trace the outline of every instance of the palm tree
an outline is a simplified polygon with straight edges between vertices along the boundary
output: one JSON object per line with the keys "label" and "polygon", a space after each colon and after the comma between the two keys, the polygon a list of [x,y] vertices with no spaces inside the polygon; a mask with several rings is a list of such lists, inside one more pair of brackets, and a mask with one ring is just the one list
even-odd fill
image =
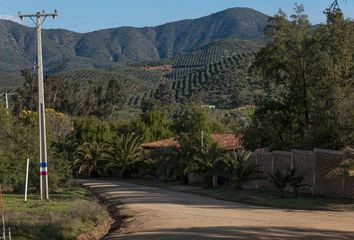
{"label": "palm tree", "polygon": [[78,148],[74,155],[75,156],[74,165],[77,169],[77,174],[80,175],[86,172],[92,177],[97,177],[102,176],[101,165],[103,158],[103,144],[95,142],[91,143],[87,143],[87,142],[78,147]]}
{"label": "palm tree", "polygon": [[222,151],[219,147],[217,143],[212,143],[202,147],[204,148],[196,152],[196,157],[194,161],[194,166],[192,167],[195,171],[199,173],[204,177],[205,183],[207,187],[213,187],[213,178],[217,172],[217,171],[216,167],[218,162],[221,160],[222,156]]}
{"label": "palm tree", "polygon": [[346,191],[347,187],[347,182],[352,178],[354,178],[354,149],[348,147],[344,150],[346,158],[335,168],[328,173],[327,176],[333,178],[342,178],[343,182],[343,191]]}
{"label": "palm tree", "polygon": [[144,160],[143,152],[141,148],[142,138],[138,137],[133,133],[125,134],[117,137],[113,139],[111,143],[110,143],[106,152],[106,159],[108,163],[105,168],[105,171],[116,168],[120,170],[120,178],[123,178],[125,172],[139,163],[142,163]]}
{"label": "palm tree", "polygon": [[227,153],[222,160],[224,164],[225,171],[228,173],[230,185],[234,184],[236,190],[242,189],[242,185],[247,182],[262,178],[262,172],[258,170],[258,166],[254,163],[246,164],[252,154],[243,150],[238,151],[234,151],[231,153]]}
{"label": "palm tree", "polygon": [[304,186],[308,186],[309,185],[302,184],[303,178],[304,180],[303,176],[297,175],[297,170],[294,168],[289,168],[285,173],[278,169],[277,168],[274,175],[270,173],[266,174],[270,177],[270,181],[273,185],[279,192],[279,194],[280,198],[284,198],[286,189],[291,187],[294,189],[295,197],[297,197],[299,188]]}
{"label": "palm tree", "polygon": [[193,162],[194,156],[194,151],[191,147],[186,145],[183,145],[177,148],[171,149],[164,154],[162,154],[160,164],[158,170],[163,173],[169,175],[176,175],[176,176],[181,184],[188,184],[188,173],[190,172],[191,168],[191,163]]}

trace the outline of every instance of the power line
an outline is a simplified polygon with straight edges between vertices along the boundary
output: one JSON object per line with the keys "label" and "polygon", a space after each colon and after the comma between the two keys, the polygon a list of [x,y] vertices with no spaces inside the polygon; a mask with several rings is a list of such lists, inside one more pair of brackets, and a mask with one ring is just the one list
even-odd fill
{"label": "power line", "polygon": [[[23,50],[20,50],[18,51],[20,54],[24,59],[26,63],[26,65],[30,66],[31,64],[32,59],[25,55]],[[15,12],[13,13],[17,13],[17,10],[14,9],[5,4],[1,1],[0,0],[0,5],[9,10]],[[22,24],[18,21],[18,17],[17,16],[13,16],[9,15],[8,18],[5,19],[8,20]]]}
{"label": "power line", "polygon": [[54,19],[53,18],[48,29],[51,29],[53,27],[54,23]]}
{"label": "power line", "polygon": [[35,9],[36,8],[41,6],[35,6],[32,4],[26,1],[23,2],[28,6],[30,6],[30,7]]}
{"label": "power line", "polygon": [[47,3],[45,3],[39,0],[32,0],[34,1],[43,6],[43,5],[49,8],[56,9],[56,7],[50,4],[50,5]]}
{"label": "power line", "polygon": [[11,8],[7,5],[0,1],[0,5],[1,5],[9,10],[14,12],[14,13],[18,11],[16,10]]}

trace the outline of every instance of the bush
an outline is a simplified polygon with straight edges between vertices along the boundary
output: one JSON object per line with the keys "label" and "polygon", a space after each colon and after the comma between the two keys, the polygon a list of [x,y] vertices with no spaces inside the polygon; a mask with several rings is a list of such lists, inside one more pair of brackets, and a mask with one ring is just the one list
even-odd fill
{"label": "bush", "polygon": [[278,169],[276,169],[275,174],[267,173],[273,186],[279,191],[279,194],[280,198],[285,198],[285,193],[288,188],[293,188],[295,195],[295,197],[297,197],[299,188],[307,185],[302,184],[303,178],[303,176],[297,176],[296,173],[296,169],[292,168],[294,169],[289,168],[285,173]]}
{"label": "bush", "polygon": [[74,200],[76,201],[72,202],[70,212],[69,210],[68,216],[74,219],[81,219],[81,221],[86,221],[88,220],[97,223],[102,221],[108,218],[108,212],[106,208],[100,204],[97,200],[93,200],[89,202],[84,202],[81,200]]}

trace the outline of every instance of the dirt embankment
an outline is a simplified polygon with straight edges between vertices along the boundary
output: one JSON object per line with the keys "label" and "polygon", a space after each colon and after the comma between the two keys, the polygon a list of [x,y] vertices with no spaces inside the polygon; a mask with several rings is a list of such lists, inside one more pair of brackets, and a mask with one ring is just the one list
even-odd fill
{"label": "dirt embankment", "polygon": [[110,230],[112,225],[115,221],[111,218],[109,218],[105,220],[97,225],[93,231],[86,233],[81,234],[75,239],[78,240],[99,240],[101,239],[108,234]]}
{"label": "dirt embankment", "polygon": [[100,204],[104,205],[107,209],[109,213],[109,217],[98,223],[92,231],[85,233],[80,234],[76,239],[77,240],[99,240],[105,237],[111,231],[113,231],[120,228],[121,223],[120,216],[119,216],[117,208],[108,201],[107,201],[98,194],[92,193],[95,199],[99,201]]}

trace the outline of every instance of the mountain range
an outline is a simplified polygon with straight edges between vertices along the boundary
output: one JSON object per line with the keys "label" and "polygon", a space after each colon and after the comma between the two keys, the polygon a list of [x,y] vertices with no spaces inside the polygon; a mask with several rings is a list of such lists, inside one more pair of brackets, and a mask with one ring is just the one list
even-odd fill
{"label": "mountain range", "polygon": [[[133,27],[122,27],[102,30],[86,33],[78,33],[62,29],[46,30],[42,31],[43,49],[43,55],[46,73],[55,73],[79,69],[91,69],[110,68],[122,63],[159,60],[173,57],[190,52],[212,43],[223,39],[234,38],[245,41],[265,42],[264,32],[269,16],[248,8],[233,8],[201,18],[174,22],[154,27],[137,28]],[[21,70],[33,67],[36,54],[36,41],[34,29],[17,23],[5,20],[0,20],[0,84],[15,85]]]}

